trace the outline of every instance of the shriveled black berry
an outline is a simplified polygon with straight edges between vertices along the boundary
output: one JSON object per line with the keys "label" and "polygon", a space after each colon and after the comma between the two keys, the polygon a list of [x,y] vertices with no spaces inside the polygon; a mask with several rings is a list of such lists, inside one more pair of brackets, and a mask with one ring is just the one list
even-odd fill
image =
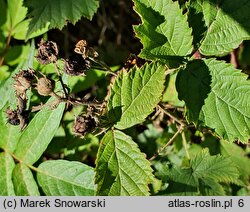
{"label": "shriveled black berry", "polygon": [[18,125],[20,124],[20,120],[18,116],[18,112],[17,110],[13,110],[9,108],[6,110],[7,121],[9,124],[14,125]]}
{"label": "shriveled black berry", "polygon": [[58,48],[56,43],[52,41],[44,41],[43,38],[40,42],[38,50],[38,54],[37,54],[36,58],[40,64],[48,64],[56,61],[57,60],[58,52]]}
{"label": "shriveled black berry", "polygon": [[90,60],[86,59],[84,59],[81,55],[77,54],[75,54],[70,57],[70,58],[65,60],[64,69],[65,73],[72,76],[78,76],[82,75],[84,76],[86,72],[90,69],[91,65],[91,64]]}
{"label": "shriveled black berry", "polygon": [[78,135],[83,136],[88,132],[90,132],[94,130],[98,125],[98,121],[97,121],[96,117],[95,117],[90,114],[83,114],[81,115],[76,117],[73,127],[73,132]]}

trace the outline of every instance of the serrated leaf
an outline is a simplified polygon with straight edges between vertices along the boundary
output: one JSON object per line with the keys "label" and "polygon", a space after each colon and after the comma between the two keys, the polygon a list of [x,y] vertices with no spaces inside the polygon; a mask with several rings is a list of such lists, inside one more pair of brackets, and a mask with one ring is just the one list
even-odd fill
{"label": "serrated leaf", "polygon": [[246,152],[239,146],[234,143],[230,143],[225,141],[220,141],[220,148],[221,154],[226,156],[230,158],[234,163],[237,167],[239,171],[241,177],[246,184],[248,184],[248,180],[250,175],[250,169],[249,169],[245,167],[250,167],[250,160],[247,155],[247,152]]}
{"label": "serrated leaf", "polygon": [[203,0],[190,0],[190,1],[187,8],[188,10],[188,20],[189,24],[192,29],[193,41],[194,46],[197,47],[204,36],[205,31],[206,33],[207,28],[205,24],[205,22],[202,5],[203,5]]}
{"label": "serrated leaf", "polygon": [[226,194],[224,190],[222,185],[220,184],[215,180],[211,178],[207,177],[208,178],[204,178],[200,180],[199,181],[199,191],[202,196],[225,196]]}
{"label": "serrated leaf", "polygon": [[62,29],[68,21],[74,24],[83,16],[91,20],[99,5],[99,0],[59,0],[47,1],[33,0],[29,0],[25,2],[30,11],[29,15],[33,17],[30,23],[28,32],[26,33],[28,38],[32,33],[45,27],[49,22],[49,29],[53,28],[57,28]]}
{"label": "serrated leaf", "polygon": [[6,114],[5,112],[6,108],[5,106],[1,111],[0,109],[0,139],[0,148],[9,153],[13,153],[16,147],[18,140],[20,136],[21,135],[19,126],[14,126],[7,123]]}
{"label": "serrated leaf", "polygon": [[140,68],[135,67],[128,73],[124,71],[116,79],[111,89],[111,93],[108,102],[108,106],[109,116],[112,121],[115,122],[115,127],[119,129],[123,129],[128,128],[136,124],[143,122],[147,116],[151,113],[160,100],[160,98],[164,89],[165,71],[165,67],[156,63],[152,63],[150,64],[146,64]]}
{"label": "serrated leaf", "polygon": [[143,48],[140,54],[141,57],[146,59],[153,60],[160,60],[163,62],[167,63],[171,66],[175,66],[184,59],[179,56],[185,56],[189,55],[192,51],[192,41],[191,28],[189,28],[187,20],[187,16],[182,14],[182,11],[177,1],[175,3],[171,0],[154,0],[150,1],[146,0],[134,0],[135,4],[135,11],[140,15],[142,22],[139,26],[135,26],[134,28],[137,36],[141,41],[143,45]]}
{"label": "serrated leaf", "polygon": [[149,195],[148,188],[148,184],[153,180],[152,170],[149,163],[144,156],[140,151],[137,146],[131,138],[122,132],[117,130],[109,130],[105,135],[102,140],[98,151],[96,163],[96,175],[97,191],[97,195],[122,196],[140,196]]}
{"label": "serrated leaf", "polygon": [[174,166],[166,176],[169,180],[168,179],[169,186],[166,191],[166,194],[175,195],[219,195],[226,194],[219,182],[228,183],[238,183],[239,173],[238,169],[235,165],[230,159],[220,155],[212,156],[209,153],[207,147],[197,154],[190,162],[190,167],[180,167]]}
{"label": "serrated leaf", "polygon": [[6,152],[1,152],[0,155],[0,196],[13,196],[15,195],[14,188],[12,181],[12,172],[15,166],[15,164],[13,158]]}
{"label": "serrated leaf", "polygon": [[170,175],[166,177],[169,178],[167,182],[168,182],[169,186],[168,186],[165,194],[175,196],[193,196],[198,195],[198,179],[193,176],[193,173],[191,168],[185,167],[187,168],[182,168],[174,166],[171,170],[170,168]]}
{"label": "serrated leaf", "polygon": [[12,174],[14,187],[16,195],[19,196],[40,196],[39,190],[35,180],[31,171],[26,165],[22,164],[17,164],[14,169]]}
{"label": "serrated leaf", "polygon": [[187,115],[190,121],[195,121],[200,120],[207,126],[214,129],[217,134],[224,139],[230,141],[239,140],[242,142],[247,142],[250,137],[250,104],[249,100],[250,94],[250,83],[247,79],[247,76],[236,69],[230,64],[226,64],[225,62],[212,59],[206,60],[195,60],[188,63],[186,69],[179,72],[177,79],[177,89],[179,96],[179,98],[185,101],[188,109]]}
{"label": "serrated leaf", "polygon": [[37,113],[23,132],[19,140],[18,144],[14,153],[17,158],[23,162],[27,164],[32,164],[38,160],[45,150],[49,144],[53,137],[56,131],[59,126],[63,113],[65,105],[66,104],[62,103],[55,109],[45,108]]}
{"label": "serrated leaf", "polygon": [[197,154],[195,158],[190,161],[193,172],[193,176],[197,178],[205,179],[209,177],[219,182],[226,182],[224,183],[236,182],[239,176],[239,174],[238,170],[236,166],[230,159],[220,155],[212,156],[211,157],[207,148],[203,150],[198,154]]}
{"label": "serrated leaf", "polygon": [[39,165],[37,177],[39,185],[41,186],[45,194],[49,196],[89,196],[94,195],[95,190],[94,177],[94,172],[93,168],[79,162],[71,161],[73,162],[62,160],[53,160],[47,161]]}
{"label": "serrated leaf", "polygon": [[233,49],[237,48],[242,41],[250,38],[250,25],[249,21],[250,16],[249,12],[250,6],[250,2],[247,0],[238,1],[232,0],[223,1],[221,0],[211,0],[207,1],[203,0],[203,11],[206,22],[208,28],[207,33],[200,47],[200,52],[205,55],[224,55],[229,52]]}

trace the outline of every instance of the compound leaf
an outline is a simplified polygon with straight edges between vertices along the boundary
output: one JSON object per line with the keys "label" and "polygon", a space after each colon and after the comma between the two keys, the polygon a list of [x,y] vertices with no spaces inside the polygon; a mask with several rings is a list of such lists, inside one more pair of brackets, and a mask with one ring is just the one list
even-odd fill
{"label": "compound leaf", "polygon": [[226,64],[225,62],[212,59],[208,59],[206,60],[195,60],[188,63],[185,69],[180,71],[177,78],[177,89],[179,96],[179,98],[185,101],[188,109],[187,114],[190,121],[202,121],[207,126],[214,129],[217,134],[224,139],[230,141],[239,140],[246,143],[250,136],[250,104],[249,100],[250,92],[250,83],[247,79],[247,76],[236,69],[230,64]]}
{"label": "compound leaf", "polygon": [[210,156],[208,149],[206,148],[207,149],[203,149],[200,153],[199,152],[193,160],[192,158],[190,163],[193,171],[193,176],[196,178],[206,179],[208,177],[213,179],[219,182],[223,182],[227,183],[236,182],[239,176],[239,172],[235,164],[230,159],[220,155]]}
{"label": "compound leaf", "polygon": [[219,183],[221,182],[226,183],[239,183],[239,172],[236,166],[230,159],[220,155],[212,156],[209,153],[207,147],[197,154],[190,162],[190,167],[178,167],[176,166],[172,168],[166,177],[168,180],[169,186],[166,191],[167,194],[174,195],[199,195],[197,194],[206,195],[225,195],[225,192],[223,188]]}
{"label": "compound leaf", "polygon": [[115,81],[111,89],[111,93],[108,102],[108,107],[110,119],[117,124],[114,126],[119,129],[123,129],[128,128],[136,124],[143,122],[147,116],[151,113],[160,100],[160,98],[164,89],[165,74],[165,67],[156,63],[152,63],[150,64],[146,64],[140,68],[135,67],[128,73],[124,71],[119,76]]}
{"label": "compound leaf", "polygon": [[238,1],[232,0],[222,1],[224,0],[208,0],[210,1],[203,0],[202,6],[205,20],[207,27],[207,33],[199,49],[202,54],[207,55],[224,55],[229,52],[233,49],[237,48],[242,41],[250,38],[250,24],[249,20],[250,16],[249,9],[250,11],[250,2],[247,0]]}
{"label": "compound leaf", "polygon": [[239,171],[241,179],[242,179],[245,184],[248,184],[248,179],[250,175],[250,169],[245,168],[248,167],[250,167],[250,160],[247,155],[247,152],[242,148],[236,144],[235,143],[231,143],[224,141],[220,141],[220,150],[221,154],[227,156],[236,164]]}
{"label": "compound leaf", "polygon": [[67,22],[68,21],[74,24],[83,16],[89,19],[91,19],[96,11],[99,5],[99,0],[59,0],[47,1],[33,0],[29,0],[25,2],[29,10],[29,15],[33,17],[30,23],[28,32],[27,33],[27,37],[38,30],[44,28],[49,22],[49,29],[53,28],[57,28],[62,29]]}
{"label": "compound leaf", "polygon": [[31,171],[26,165],[22,164],[18,164],[14,167],[12,178],[13,176],[13,181],[15,192],[17,196],[40,196],[39,190],[35,180]]}
{"label": "compound leaf", "polygon": [[141,195],[139,196],[149,195],[148,188],[148,184],[153,180],[152,170],[149,163],[139,149],[132,139],[121,131],[114,130],[114,131],[111,130],[106,133],[101,142],[101,145],[98,152],[96,163],[96,175],[97,191],[97,195],[124,196],[128,195],[132,196]]}
{"label": "compound leaf", "polygon": [[135,26],[134,28],[137,36],[141,41],[143,45],[143,48],[140,54],[141,57],[146,59],[153,60],[161,60],[161,61],[169,64],[169,66],[174,66],[184,58],[180,57],[189,55],[192,51],[192,32],[188,25],[187,16],[182,14],[182,11],[177,1],[175,3],[171,0],[154,0],[150,1],[146,0],[134,0],[135,4],[135,8],[136,12],[140,15],[142,22],[139,26]]}
{"label": "compound leaf", "polygon": [[56,196],[93,196],[95,191],[94,176],[94,172],[93,168],[79,162],[62,160],[52,160],[50,161],[46,161],[39,165],[37,177],[39,185],[41,186],[45,194],[51,196],[51,195]]}
{"label": "compound leaf", "polygon": [[66,104],[62,103],[54,110],[47,108],[45,108],[37,113],[23,132],[19,140],[18,144],[14,153],[18,159],[22,161],[27,164],[32,164],[37,161],[42,154],[45,150],[52,139],[56,131],[59,126],[63,113],[65,105]]}
{"label": "compound leaf", "polygon": [[13,158],[6,152],[1,152],[0,155],[0,196],[13,196],[15,195],[14,188],[12,181],[12,172],[15,166],[15,164]]}

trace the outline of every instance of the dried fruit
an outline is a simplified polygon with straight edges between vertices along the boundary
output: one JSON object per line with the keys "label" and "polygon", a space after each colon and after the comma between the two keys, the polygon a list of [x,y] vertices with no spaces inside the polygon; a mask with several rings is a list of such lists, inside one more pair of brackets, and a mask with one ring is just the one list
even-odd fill
{"label": "dried fruit", "polygon": [[17,100],[18,110],[19,113],[22,113],[26,108],[27,99],[20,96],[17,96]]}
{"label": "dried fruit", "polygon": [[43,38],[40,42],[38,50],[38,53],[36,57],[39,63],[44,64],[44,65],[47,64],[54,62],[57,60],[58,52],[58,48],[56,43],[52,41],[44,41]]}
{"label": "dried fruit", "polygon": [[17,95],[21,95],[25,93],[27,89],[29,89],[31,86],[32,82],[35,78],[35,71],[32,69],[26,69],[28,70],[23,70],[19,72],[19,73],[15,75],[14,80],[15,80],[14,84],[14,88],[16,91]]}
{"label": "dried fruit", "polygon": [[86,58],[91,57],[93,58],[98,57],[98,53],[91,47],[90,46],[89,48],[86,40],[80,40],[75,46],[75,47],[74,51],[78,54],[81,54],[83,58],[84,59],[88,59]]}
{"label": "dried fruit", "polygon": [[90,132],[94,130],[98,125],[98,122],[97,117],[94,116],[90,114],[83,114],[81,115],[76,117],[73,127],[73,132],[78,135],[83,136],[88,132]]}
{"label": "dried fruit", "polygon": [[83,59],[80,55],[76,54],[72,55],[74,56],[69,57],[71,58],[65,60],[64,70],[66,74],[74,76],[78,76],[82,75],[84,76],[86,72],[90,69],[91,65],[91,62],[87,59]]}
{"label": "dried fruit", "polygon": [[18,116],[18,112],[17,110],[13,110],[9,108],[6,110],[7,120],[7,122],[12,125],[18,125],[20,124],[20,120]]}
{"label": "dried fruit", "polygon": [[45,77],[41,77],[43,78],[39,78],[37,83],[37,87],[36,88],[39,94],[43,96],[49,96],[53,91],[55,86],[55,82],[54,81],[49,79]]}

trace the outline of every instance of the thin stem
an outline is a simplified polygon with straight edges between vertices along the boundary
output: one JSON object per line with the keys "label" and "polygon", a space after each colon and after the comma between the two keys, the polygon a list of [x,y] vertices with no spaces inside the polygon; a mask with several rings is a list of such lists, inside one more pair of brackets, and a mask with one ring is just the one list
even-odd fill
{"label": "thin stem", "polygon": [[150,161],[154,160],[166,147],[173,143],[174,139],[183,131],[183,126],[181,126],[177,129],[179,130],[170,138],[168,142],[155,153],[149,160]]}
{"label": "thin stem", "polygon": [[63,102],[69,103],[73,105],[79,105],[100,106],[104,103],[101,102],[87,101],[75,99],[71,97],[68,98],[70,99],[64,98],[63,98],[54,93],[53,93],[50,95],[56,97],[56,100],[49,102],[45,104],[34,106],[31,108],[31,112],[35,112],[40,110],[44,108],[45,107],[51,107],[59,104]]}
{"label": "thin stem", "polygon": [[190,160],[190,156],[188,151],[187,142],[184,130],[182,133],[181,131],[182,141],[183,145],[186,153],[186,155],[188,159],[189,160]]}
{"label": "thin stem", "polygon": [[167,75],[172,73],[177,70],[175,69],[167,69],[165,73]]}
{"label": "thin stem", "polygon": [[171,114],[160,106],[158,104],[158,108],[164,113],[175,121],[182,126],[185,126],[185,123],[184,123],[180,120]]}
{"label": "thin stem", "polygon": [[90,60],[104,68],[103,70],[114,76],[116,76],[118,75],[113,72],[112,71],[109,66],[108,66],[103,62],[98,60],[91,57],[88,57]]}
{"label": "thin stem", "polygon": [[12,29],[10,30],[9,31],[7,39],[6,45],[3,51],[2,56],[0,59],[0,67],[1,67],[4,61],[4,57],[8,50],[10,43],[11,39]]}
{"label": "thin stem", "polygon": [[104,103],[102,102],[88,101],[76,99],[71,97],[70,96],[68,102],[74,105],[74,104],[83,105],[96,106],[100,106]]}
{"label": "thin stem", "polygon": [[16,156],[16,155],[12,153],[8,153],[11,154],[12,157],[21,164],[25,164],[27,166],[32,170],[38,172],[39,172],[39,169],[29,164],[24,163],[22,160],[17,157]]}
{"label": "thin stem", "polygon": [[63,82],[59,69],[55,61],[54,63],[53,63],[57,73],[58,77],[59,80],[63,89],[63,91],[65,95],[66,99],[68,99],[68,93]]}

